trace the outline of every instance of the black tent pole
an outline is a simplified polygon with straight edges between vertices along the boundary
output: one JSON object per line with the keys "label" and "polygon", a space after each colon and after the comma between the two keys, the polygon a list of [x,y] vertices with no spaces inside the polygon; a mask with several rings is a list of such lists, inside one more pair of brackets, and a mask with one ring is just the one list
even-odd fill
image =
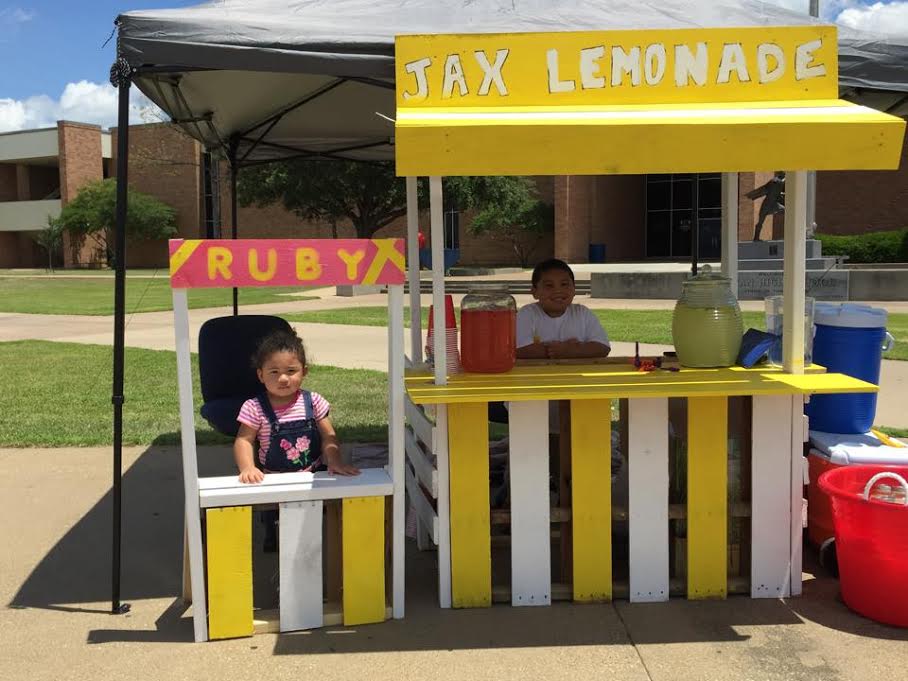
{"label": "black tent pole", "polygon": [[699,244],[700,229],[699,222],[699,179],[698,174],[693,173],[692,196],[692,227],[691,237],[692,241],[691,246],[691,267],[692,275],[696,276],[698,272]]}
{"label": "black tent pole", "polygon": [[[237,192],[237,156],[238,142],[236,139],[232,139],[229,146],[228,155],[230,170],[231,192],[231,217],[232,239],[238,239]],[[233,287],[233,315],[238,316],[238,289]]]}
{"label": "black tent pole", "polygon": [[111,79],[118,88],[117,173],[115,251],[114,339],[113,356],[113,389],[112,394],[114,431],[113,436],[113,536],[112,559],[112,614],[121,614],[129,611],[130,606],[120,601],[121,556],[122,476],[122,422],[124,395],[125,296],[125,248],[127,215],[129,104],[131,77],[128,65],[119,61],[112,69]]}

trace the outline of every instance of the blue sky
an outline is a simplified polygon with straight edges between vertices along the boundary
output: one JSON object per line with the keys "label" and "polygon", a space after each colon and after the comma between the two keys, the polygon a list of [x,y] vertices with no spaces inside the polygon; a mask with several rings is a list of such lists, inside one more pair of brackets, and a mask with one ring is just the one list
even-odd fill
{"label": "blue sky", "polygon": [[[11,4],[0,0],[0,97],[0,131],[50,126],[61,118],[109,126],[115,123],[116,94],[107,82],[109,67],[114,57],[114,37],[102,48],[111,33],[115,17],[123,11],[151,8],[188,6],[198,4],[198,0],[20,0]],[[819,0],[824,18],[858,28],[908,34],[908,0]],[[133,104],[133,121],[139,122],[149,115],[148,102],[136,94]],[[806,13],[810,0],[766,0],[767,4],[777,4]]]}

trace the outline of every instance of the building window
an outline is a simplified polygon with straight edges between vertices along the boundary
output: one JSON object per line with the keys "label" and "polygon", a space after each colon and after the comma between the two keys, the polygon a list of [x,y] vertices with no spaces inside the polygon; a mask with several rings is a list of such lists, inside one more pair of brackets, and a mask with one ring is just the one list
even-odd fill
{"label": "building window", "polygon": [[444,249],[459,249],[459,213],[455,205],[444,211]]}
{"label": "building window", "polygon": [[721,257],[721,175],[717,173],[688,174],[652,174],[646,177],[646,256],[653,258],[688,258],[691,254],[692,226],[695,220],[699,220],[699,259],[711,259]]}

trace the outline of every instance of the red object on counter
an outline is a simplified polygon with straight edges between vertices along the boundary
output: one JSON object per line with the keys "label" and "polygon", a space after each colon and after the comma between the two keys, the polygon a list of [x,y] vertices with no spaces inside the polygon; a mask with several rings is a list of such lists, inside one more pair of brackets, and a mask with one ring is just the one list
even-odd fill
{"label": "red object on counter", "polygon": [[503,373],[512,369],[516,361],[516,312],[512,310],[461,310],[461,360],[463,368],[466,372],[487,373]]}

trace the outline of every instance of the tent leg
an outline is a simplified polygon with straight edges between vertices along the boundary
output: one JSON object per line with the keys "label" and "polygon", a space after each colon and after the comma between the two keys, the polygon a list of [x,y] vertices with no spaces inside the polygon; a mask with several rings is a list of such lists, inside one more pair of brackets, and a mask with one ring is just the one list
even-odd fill
{"label": "tent leg", "polygon": [[410,290],[411,340],[411,360],[414,365],[421,364],[422,358],[421,301],[419,252],[418,237],[419,230],[418,221],[418,177],[406,177],[407,216],[407,240],[408,278]]}
{"label": "tent leg", "polygon": [[807,175],[807,171],[791,171],[786,173],[785,185],[786,203],[784,218],[784,264],[783,287],[783,365],[785,373],[804,374],[804,358],[806,263]]}
{"label": "tent leg", "polygon": [[122,426],[124,395],[125,300],[125,241],[126,237],[128,172],[129,97],[131,82],[128,75],[122,74],[118,82],[118,125],[116,215],[114,318],[113,377],[112,401],[113,405],[113,497],[112,598],[111,613],[120,614],[129,612],[130,606],[120,601],[121,563],[122,479]]}
{"label": "tent leg", "polygon": [[738,296],[738,173],[723,173],[721,180],[722,242],[722,275],[731,279],[731,287],[734,294]]}
{"label": "tent leg", "polygon": [[[237,163],[237,152],[238,142],[235,140],[231,140],[228,155],[230,170],[231,194],[231,239],[238,239],[238,222],[237,209],[238,205],[237,194],[237,176],[238,172]],[[238,316],[238,289],[233,287],[232,292],[233,315]]]}

